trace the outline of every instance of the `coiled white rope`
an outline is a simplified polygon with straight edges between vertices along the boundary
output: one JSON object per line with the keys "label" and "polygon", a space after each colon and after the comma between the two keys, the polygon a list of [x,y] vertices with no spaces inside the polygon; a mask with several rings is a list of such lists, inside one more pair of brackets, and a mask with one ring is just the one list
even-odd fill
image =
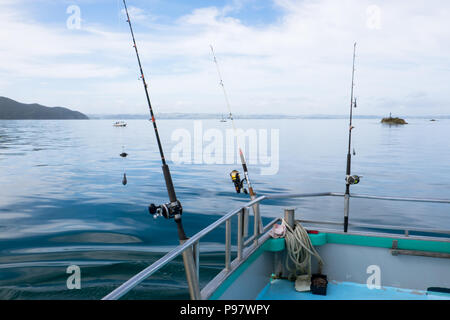
{"label": "coiled white rope", "polygon": [[[314,256],[318,259],[319,273],[321,273],[324,262],[312,244],[309,235],[299,221],[295,221],[294,228],[291,228],[284,218],[282,223],[286,228],[285,238],[287,255],[286,258],[286,268],[290,273],[289,278],[294,280],[297,276],[306,274],[311,276],[311,257]],[[289,262],[289,261],[293,263],[293,269]]]}

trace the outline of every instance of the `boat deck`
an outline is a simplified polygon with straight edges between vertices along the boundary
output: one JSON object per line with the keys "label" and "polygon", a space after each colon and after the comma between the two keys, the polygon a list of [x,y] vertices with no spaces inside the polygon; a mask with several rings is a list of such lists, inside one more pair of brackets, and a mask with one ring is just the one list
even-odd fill
{"label": "boat deck", "polygon": [[271,281],[258,295],[257,300],[450,300],[450,293],[431,292],[415,290],[402,289],[390,287],[383,287],[380,289],[370,289],[364,284],[360,284],[349,282],[341,282],[331,281],[327,284],[327,296],[315,295],[310,292],[297,292],[294,287],[294,283],[287,280],[276,279]]}

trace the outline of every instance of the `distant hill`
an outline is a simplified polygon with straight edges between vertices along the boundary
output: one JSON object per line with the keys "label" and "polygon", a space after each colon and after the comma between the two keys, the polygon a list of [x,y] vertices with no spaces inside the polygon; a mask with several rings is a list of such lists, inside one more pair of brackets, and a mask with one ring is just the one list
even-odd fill
{"label": "distant hill", "polygon": [[79,119],[81,120],[86,119],[90,119],[82,113],[65,108],[61,107],[48,107],[37,104],[24,104],[5,97],[0,97],[0,119],[15,120],[20,120],[31,119],[40,120]]}

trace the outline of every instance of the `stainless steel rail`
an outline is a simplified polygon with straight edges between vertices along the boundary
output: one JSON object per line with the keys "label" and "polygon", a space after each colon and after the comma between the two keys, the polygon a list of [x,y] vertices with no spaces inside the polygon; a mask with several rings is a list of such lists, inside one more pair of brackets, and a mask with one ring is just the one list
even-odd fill
{"label": "stainless steel rail", "polygon": [[[349,223],[349,227],[357,228],[372,229],[388,230],[393,231],[404,231],[405,236],[409,236],[409,232],[414,232],[425,233],[446,235],[449,234],[450,236],[450,230],[425,228],[419,228],[404,226],[381,225],[373,224],[369,224]],[[298,221],[304,224],[315,225],[327,225],[342,226],[345,224],[341,222],[331,221],[308,220],[300,219]]]}
{"label": "stainless steel rail", "polygon": [[[220,226],[224,223],[226,224],[225,247],[225,270],[232,272],[231,252],[232,248],[231,242],[231,219],[238,214],[238,236],[236,248],[238,261],[242,259],[242,253],[244,248],[252,245],[257,246],[259,237],[270,229],[279,219],[275,219],[266,226],[260,235],[259,227],[255,226],[253,235],[245,241],[243,235],[243,221],[242,217],[247,210],[254,205],[259,205],[263,200],[274,199],[309,198],[318,197],[345,197],[344,193],[325,192],[323,193],[308,193],[282,194],[261,196],[253,200],[248,202],[236,209],[229,212],[210,225],[193,236],[185,242],[172,250],[154,263],[137,274],[113,291],[104,297],[102,300],[116,300],[122,297],[143,281],[162,268],[189,248],[193,248],[196,253],[196,267],[198,272],[199,268],[198,261],[200,253],[197,249],[200,240],[205,236]],[[427,203],[445,203],[450,204],[450,200],[446,199],[436,199],[396,197],[375,196],[367,195],[350,194],[350,198],[357,198],[377,200],[396,201],[422,202]],[[393,226],[351,224],[349,226],[380,229],[400,230],[404,231],[406,236],[411,231],[450,234],[450,230],[419,229],[417,228]],[[306,223],[338,225],[341,227],[342,223],[334,222],[312,221],[302,220]],[[258,220],[254,219],[254,224],[259,224]]]}
{"label": "stainless steel rail", "polygon": [[263,196],[255,199],[247,203],[246,205],[231,211],[204,229],[199,232],[189,239],[183,244],[175,248],[160,259],[133,277],[109,294],[102,299],[104,300],[115,300],[120,298],[136,286],[182,253],[187,249],[197,243],[202,238],[240,212],[243,208],[250,207],[266,198]]}
{"label": "stainless steel rail", "polygon": [[420,198],[400,197],[396,197],[376,196],[367,195],[355,194],[351,194],[350,197],[353,198],[371,199],[378,200],[396,201],[409,202],[413,202],[434,203],[449,203],[450,205],[450,200],[446,199],[432,199]]}

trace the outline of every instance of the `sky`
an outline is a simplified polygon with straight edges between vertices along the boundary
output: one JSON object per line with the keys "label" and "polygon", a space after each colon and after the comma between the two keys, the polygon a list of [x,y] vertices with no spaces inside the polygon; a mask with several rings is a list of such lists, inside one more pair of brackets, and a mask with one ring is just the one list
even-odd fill
{"label": "sky", "polygon": [[[127,0],[128,7],[150,92],[151,101],[156,113],[228,113],[209,45],[214,46],[233,114],[342,115],[349,113],[353,46],[357,42],[355,86],[359,115],[440,115],[450,115],[450,2],[446,0],[417,0],[401,1],[379,0],[209,0]],[[147,114],[148,110],[135,55],[121,0],[0,0],[0,95],[26,103],[38,103],[49,106],[63,106],[89,114]]]}

